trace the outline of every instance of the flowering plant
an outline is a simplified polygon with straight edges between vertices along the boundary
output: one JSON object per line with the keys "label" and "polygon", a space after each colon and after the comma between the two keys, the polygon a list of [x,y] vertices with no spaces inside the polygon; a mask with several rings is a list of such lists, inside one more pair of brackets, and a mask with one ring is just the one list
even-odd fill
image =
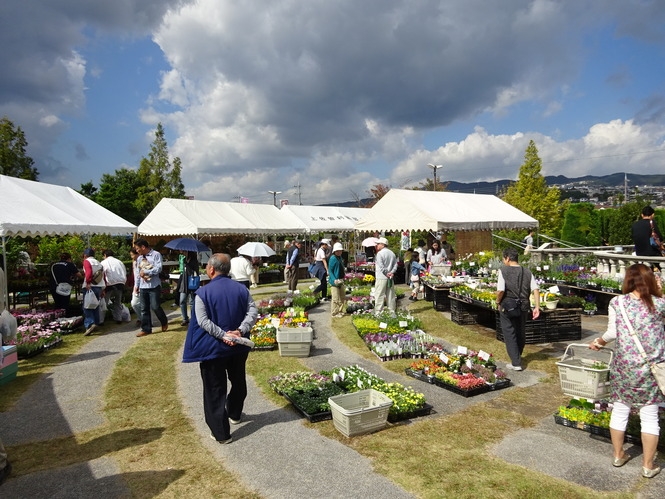
{"label": "flowering plant", "polygon": [[462,390],[469,390],[485,385],[485,380],[477,377],[470,373],[458,374],[445,371],[447,372],[439,372],[435,374],[436,379],[442,382],[456,387]]}
{"label": "flowering plant", "polygon": [[44,349],[61,341],[62,329],[60,322],[54,319],[64,315],[64,311],[58,310],[49,312],[42,312],[31,314],[16,314],[18,326],[16,339],[9,343],[16,345],[18,356],[24,358]]}
{"label": "flowering plant", "polygon": [[365,274],[363,278],[363,282],[369,284],[374,283],[375,279],[375,277],[370,274]]}
{"label": "flowering plant", "polygon": [[250,339],[254,342],[256,347],[261,347],[272,346],[276,344],[276,328],[271,324],[271,315],[266,315],[259,318],[252,329],[250,335]]}

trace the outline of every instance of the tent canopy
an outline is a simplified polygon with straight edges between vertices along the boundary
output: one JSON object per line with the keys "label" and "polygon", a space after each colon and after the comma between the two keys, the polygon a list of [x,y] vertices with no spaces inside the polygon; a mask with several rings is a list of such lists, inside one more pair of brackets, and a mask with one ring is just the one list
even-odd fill
{"label": "tent canopy", "polygon": [[304,232],[304,226],[294,219],[283,215],[278,208],[272,205],[222,202],[180,199],[163,198],[138,227],[139,234],[146,236],[174,236],[189,235],[193,236],[237,234],[292,234]]}
{"label": "tent canopy", "polygon": [[18,236],[57,235],[94,233],[116,235],[125,235],[135,231],[137,227],[68,187],[60,186],[0,175],[0,236]]}
{"label": "tent canopy", "polygon": [[385,196],[381,198],[355,226],[357,231],[395,231],[402,230],[425,231],[465,231],[538,228],[538,221],[495,196],[489,195],[395,189],[391,189]]}
{"label": "tent canopy", "polygon": [[316,232],[348,232],[353,231],[356,223],[370,211],[366,208],[317,206],[286,205],[281,208],[281,212],[288,213],[297,219],[306,229],[307,233]]}

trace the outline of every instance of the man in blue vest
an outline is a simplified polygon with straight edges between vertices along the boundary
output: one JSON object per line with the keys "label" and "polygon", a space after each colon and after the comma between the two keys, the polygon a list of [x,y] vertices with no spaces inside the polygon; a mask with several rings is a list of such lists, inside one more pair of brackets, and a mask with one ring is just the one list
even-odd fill
{"label": "man in blue vest", "polygon": [[[249,291],[245,286],[229,277],[230,265],[230,257],[226,254],[213,254],[208,261],[206,269],[210,282],[196,291],[195,303],[184,346],[183,362],[199,362],[204,391],[203,396],[205,419],[211,431],[211,438],[226,445],[231,442],[230,424],[239,424],[247,391],[245,372],[245,365],[250,349],[247,345],[250,332],[258,317],[258,311]],[[231,389],[227,396],[227,378],[231,385]]]}

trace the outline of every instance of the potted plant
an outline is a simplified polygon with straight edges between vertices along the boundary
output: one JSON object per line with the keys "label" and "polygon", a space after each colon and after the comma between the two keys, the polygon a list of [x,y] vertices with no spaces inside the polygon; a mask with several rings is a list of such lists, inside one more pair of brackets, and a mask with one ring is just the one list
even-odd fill
{"label": "potted plant", "polygon": [[555,293],[549,292],[545,292],[543,295],[543,303],[545,307],[550,310],[556,309],[559,301],[560,295]]}
{"label": "potted plant", "polygon": [[597,306],[595,302],[591,301],[585,301],[583,305],[583,309],[585,314],[589,315],[593,315],[595,314],[597,310]]}

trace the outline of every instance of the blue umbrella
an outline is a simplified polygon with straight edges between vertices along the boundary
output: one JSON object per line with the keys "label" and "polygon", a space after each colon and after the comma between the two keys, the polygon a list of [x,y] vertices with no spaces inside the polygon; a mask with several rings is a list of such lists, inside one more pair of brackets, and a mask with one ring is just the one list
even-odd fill
{"label": "blue umbrella", "polygon": [[198,252],[206,252],[211,250],[201,242],[195,239],[191,238],[178,238],[170,241],[165,244],[165,247],[176,250]]}

